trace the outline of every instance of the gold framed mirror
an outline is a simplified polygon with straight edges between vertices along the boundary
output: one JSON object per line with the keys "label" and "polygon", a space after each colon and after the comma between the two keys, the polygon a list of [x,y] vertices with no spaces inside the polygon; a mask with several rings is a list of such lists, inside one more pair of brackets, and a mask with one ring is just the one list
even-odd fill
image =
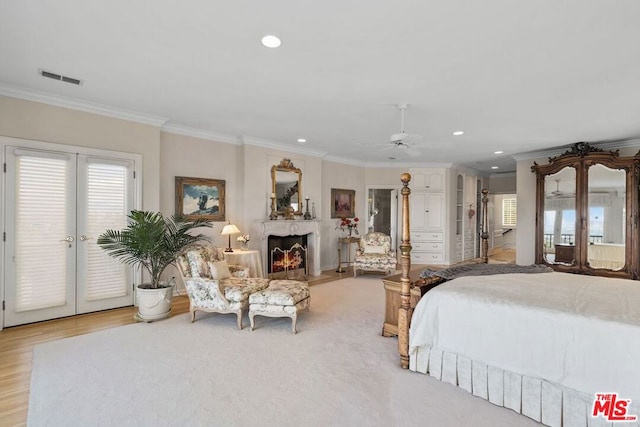
{"label": "gold framed mirror", "polygon": [[295,167],[290,159],[285,158],[277,165],[273,165],[271,169],[273,206],[273,210],[279,215],[285,215],[288,207],[292,208],[294,215],[302,215],[302,193],[301,189],[302,173],[300,169]]}

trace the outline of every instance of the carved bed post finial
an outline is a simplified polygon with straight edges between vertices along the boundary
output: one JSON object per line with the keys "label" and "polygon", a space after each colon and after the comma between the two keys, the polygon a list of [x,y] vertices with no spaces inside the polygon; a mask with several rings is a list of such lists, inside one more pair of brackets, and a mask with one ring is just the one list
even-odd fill
{"label": "carved bed post finial", "polygon": [[412,176],[408,173],[402,173],[401,178],[403,186],[401,190],[402,200],[402,240],[400,245],[401,259],[401,286],[400,295],[401,301],[398,316],[398,343],[401,360],[401,367],[405,369],[409,368],[409,329],[412,312],[410,302],[411,283],[409,275],[410,267],[410,253],[412,248],[410,242],[409,200],[409,196],[411,192],[408,186]]}
{"label": "carved bed post finial", "polygon": [[482,189],[482,209],[481,238],[482,239],[481,246],[481,259],[482,263],[488,263],[488,240],[489,236],[488,231],[488,224],[487,211],[488,197],[489,189]]}

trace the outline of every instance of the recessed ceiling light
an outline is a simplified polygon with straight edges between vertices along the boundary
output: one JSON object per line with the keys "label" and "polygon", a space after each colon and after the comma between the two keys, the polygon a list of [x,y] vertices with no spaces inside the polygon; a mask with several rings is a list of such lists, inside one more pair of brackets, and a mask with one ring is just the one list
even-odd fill
{"label": "recessed ceiling light", "polygon": [[455,131],[454,130],[453,135],[458,136],[459,136],[464,134],[464,131]]}
{"label": "recessed ceiling light", "polygon": [[300,143],[306,143],[307,141],[307,140],[303,138],[301,138],[297,139],[297,142]]}
{"label": "recessed ceiling light", "polygon": [[495,151],[494,154],[502,154],[505,152],[501,150],[497,150],[499,151]]}
{"label": "recessed ceiling light", "polygon": [[280,47],[282,43],[280,39],[276,36],[272,35],[265,35],[261,40],[262,44],[266,47],[271,48],[275,48]]}
{"label": "recessed ceiling light", "polygon": [[491,169],[495,169],[493,170],[500,168],[497,166],[492,166]]}

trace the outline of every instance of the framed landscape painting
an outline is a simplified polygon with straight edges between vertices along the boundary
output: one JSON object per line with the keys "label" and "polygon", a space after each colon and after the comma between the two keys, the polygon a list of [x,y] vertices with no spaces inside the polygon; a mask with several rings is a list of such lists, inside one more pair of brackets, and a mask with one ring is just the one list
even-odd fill
{"label": "framed landscape painting", "polygon": [[176,213],[185,215],[190,220],[201,218],[207,219],[213,221],[225,221],[225,180],[185,177],[175,177],[176,189]]}
{"label": "framed landscape painting", "polygon": [[331,218],[351,218],[355,216],[355,190],[337,189],[331,189]]}

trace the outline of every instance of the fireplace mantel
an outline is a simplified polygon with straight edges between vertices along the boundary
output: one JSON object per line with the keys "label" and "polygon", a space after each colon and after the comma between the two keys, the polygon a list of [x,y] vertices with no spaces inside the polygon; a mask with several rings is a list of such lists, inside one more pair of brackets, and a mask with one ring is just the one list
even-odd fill
{"label": "fireplace mantel", "polygon": [[311,276],[317,276],[321,274],[320,261],[320,221],[316,220],[286,220],[270,220],[258,222],[259,236],[261,243],[261,250],[263,261],[263,266],[265,277],[267,273],[268,253],[268,236],[282,236],[307,235],[307,242],[309,258],[308,259],[309,264],[308,271]]}

